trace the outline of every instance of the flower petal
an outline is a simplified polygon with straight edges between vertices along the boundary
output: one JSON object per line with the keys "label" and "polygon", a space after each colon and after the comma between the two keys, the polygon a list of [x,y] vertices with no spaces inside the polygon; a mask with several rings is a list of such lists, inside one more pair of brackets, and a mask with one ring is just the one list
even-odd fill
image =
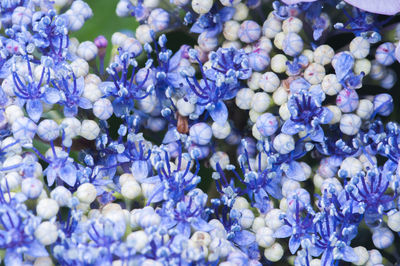
{"label": "flower petal", "polygon": [[213,120],[217,123],[221,125],[224,125],[226,122],[228,118],[228,111],[226,106],[222,101],[218,101],[218,103],[216,104],[214,109],[209,112]]}
{"label": "flower petal", "polygon": [[345,2],[362,10],[372,13],[386,15],[394,15],[399,12],[400,12],[400,1],[396,0],[344,0]]}
{"label": "flower petal", "polygon": [[42,114],[43,110],[42,104],[40,100],[36,99],[32,100],[28,100],[26,104],[26,110],[29,116],[34,122],[38,122]]}

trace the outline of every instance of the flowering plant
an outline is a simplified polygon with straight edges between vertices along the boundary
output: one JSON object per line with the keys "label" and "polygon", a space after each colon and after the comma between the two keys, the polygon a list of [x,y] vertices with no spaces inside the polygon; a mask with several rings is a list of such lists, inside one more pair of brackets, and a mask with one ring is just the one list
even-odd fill
{"label": "flowering plant", "polygon": [[[395,265],[399,264],[400,222],[400,126],[397,120],[398,93],[395,89],[400,58],[399,0],[123,0],[116,1],[50,0],[1,0],[0,8],[0,262],[9,265],[321,265]],[[130,18],[133,26],[88,40],[84,26],[105,3],[114,5],[117,16]]]}

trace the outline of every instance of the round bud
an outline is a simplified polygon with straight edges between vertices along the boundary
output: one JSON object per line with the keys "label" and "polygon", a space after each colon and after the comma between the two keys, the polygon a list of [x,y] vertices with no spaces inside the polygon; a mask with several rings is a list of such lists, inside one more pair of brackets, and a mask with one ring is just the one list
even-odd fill
{"label": "round bud", "polygon": [[276,151],[282,154],[286,154],[294,150],[295,146],[295,143],[293,138],[291,135],[283,134],[285,133],[280,133],[274,138],[273,142],[273,146]]}
{"label": "round bud", "polygon": [[357,111],[356,109],[356,114],[362,119],[369,120],[374,110],[374,106],[372,102],[369,100],[365,99],[361,99],[358,106]]}
{"label": "round bud", "polygon": [[288,98],[288,94],[287,90],[283,87],[279,87],[273,94],[272,96],[274,103],[280,106],[281,105],[287,102]]}
{"label": "round bud", "polygon": [[342,90],[342,86],[339,82],[336,75],[334,74],[327,74],[323,79],[321,86],[324,93],[330,96],[334,96],[335,95]]}
{"label": "round bud", "polygon": [[353,177],[357,174],[362,171],[363,167],[362,163],[357,158],[351,157],[346,157],[348,158],[344,159],[340,166],[340,170],[344,170],[347,172],[347,176],[349,177]]}
{"label": "round bud", "polygon": [[37,133],[40,138],[46,141],[51,141],[55,139],[59,136],[59,126],[54,120],[48,119],[44,119],[46,120],[41,121],[38,126]]}
{"label": "round bud", "polygon": [[36,229],[34,233],[34,234],[36,238],[41,244],[45,246],[53,244],[57,239],[58,237],[58,231],[57,227],[54,223],[47,221],[45,221],[40,224]]}
{"label": "round bud", "polygon": [[392,112],[394,107],[393,104],[393,99],[391,95],[386,93],[382,93],[375,96],[373,101],[374,111],[375,112],[383,116],[389,116]]}
{"label": "round bud", "polygon": [[388,228],[382,227],[377,229],[373,232],[372,239],[375,246],[376,247],[380,249],[384,249],[387,248],[392,245],[394,239],[394,235],[393,234]]}
{"label": "round bud", "polygon": [[199,145],[206,145],[210,143],[212,136],[213,133],[211,127],[207,124],[203,122],[202,122],[194,124],[190,129],[190,131],[189,133],[191,138],[193,142]]}
{"label": "round bud", "polygon": [[237,21],[241,21],[245,20],[248,16],[249,12],[249,10],[248,6],[244,3],[240,3],[235,6],[235,13],[233,17],[233,19]]}
{"label": "round bud", "polygon": [[20,117],[16,119],[12,125],[12,129],[13,135],[16,140],[20,140],[24,141],[28,140],[29,141],[33,140],[34,137],[37,130],[37,125],[30,119],[26,117]]}
{"label": "round bud", "polygon": [[303,48],[303,41],[301,37],[297,34],[293,32],[291,32],[286,34],[283,40],[282,47],[285,54],[293,57],[296,56],[302,52]]}
{"label": "round bud", "polygon": [[[38,257],[36,258],[34,263],[33,266],[52,266],[54,265],[52,259],[48,256],[46,257]],[[60,0],[63,1],[65,0]]]}
{"label": "round bud", "polygon": [[135,251],[139,252],[146,247],[149,241],[149,239],[145,231],[141,230],[130,233],[127,237],[126,240],[126,241],[129,246],[133,247]]}
{"label": "round bud", "polygon": [[70,65],[71,68],[73,73],[75,74],[76,78],[82,77],[86,76],[89,72],[89,64],[85,60],[81,58],[78,58],[74,60]]}
{"label": "round bud", "polygon": [[367,40],[362,37],[355,37],[350,43],[349,47],[350,51],[354,57],[354,58],[358,59],[362,59],[368,56],[368,55],[370,51],[370,44]]}
{"label": "round bud", "polygon": [[263,71],[270,63],[270,58],[268,53],[266,50],[259,48],[250,53],[249,56],[249,66],[255,71]]}
{"label": "round bud", "polygon": [[302,22],[299,18],[294,17],[290,17],[286,19],[285,19],[282,24],[282,28],[283,32],[287,33],[292,32],[296,33],[300,32],[303,27],[303,23]]}
{"label": "round bud", "polygon": [[140,55],[142,51],[142,46],[140,42],[134,38],[128,37],[123,43],[121,47],[122,47],[123,51],[133,54],[136,56]]}
{"label": "round bud", "polygon": [[282,25],[280,21],[277,19],[273,17],[266,19],[263,25],[262,31],[264,36],[270,39],[274,38],[282,29]]}
{"label": "round bud", "polygon": [[284,253],[284,251],[282,247],[279,243],[275,243],[270,247],[265,249],[264,251],[264,255],[268,260],[272,262],[276,262],[280,260],[282,257]]}
{"label": "round bud", "polygon": [[344,114],[341,119],[340,122],[340,128],[341,132],[347,135],[351,135],[350,136],[357,134],[361,125],[361,121],[360,117],[354,114]]}
{"label": "round bud", "polygon": [[380,81],[380,85],[384,88],[386,89],[390,89],[394,87],[394,86],[397,81],[397,76],[396,72],[392,69],[388,69],[388,71],[385,77]]}
{"label": "round bud", "polygon": [[37,215],[44,219],[49,219],[53,217],[58,214],[59,207],[56,201],[52,199],[48,198],[44,198],[40,200],[39,201],[36,207],[36,209]]}
{"label": "round bud", "polygon": [[271,69],[276,73],[283,73],[286,71],[287,67],[286,62],[288,61],[286,57],[282,54],[278,54],[274,56],[273,56],[271,60]]}
{"label": "round bud", "polygon": [[368,75],[370,73],[371,69],[371,62],[367,59],[359,59],[355,61],[354,69],[354,73],[357,75],[360,75],[363,71],[364,75]]}
{"label": "round bud", "polygon": [[33,9],[22,6],[17,6],[12,13],[11,18],[12,24],[22,26],[30,24],[32,20],[32,10]]}
{"label": "round bud", "polygon": [[220,139],[225,139],[230,134],[231,130],[231,128],[228,122],[225,122],[225,124],[221,126],[221,125],[215,122],[212,125],[212,131],[215,138]]}
{"label": "round bud", "polygon": [[93,112],[95,116],[102,120],[106,120],[112,116],[113,112],[113,108],[112,104],[110,100],[106,98],[101,98],[95,102],[93,106]]}
{"label": "round bud", "polygon": [[235,98],[235,102],[238,107],[243,110],[248,110],[251,108],[252,100],[253,97],[255,93],[251,89],[247,88],[243,88],[238,91],[236,96]]}
{"label": "round bud", "polygon": [[252,98],[252,103],[251,105],[253,110],[254,110],[257,112],[261,113],[265,112],[268,108],[270,104],[270,97],[267,93],[263,92],[256,92]]}
{"label": "round bud", "polygon": [[253,232],[257,232],[260,228],[265,228],[265,224],[264,217],[260,216],[254,219],[253,224],[251,228]]}
{"label": "round bud", "polygon": [[61,123],[60,128],[64,131],[65,137],[70,138],[72,138],[76,136],[80,133],[81,128],[81,124],[79,120],[77,118],[73,117],[68,117],[70,118],[65,118]]}
{"label": "round bud", "polygon": [[258,82],[259,87],[265,91],[265,92],[269,92],[271,93],[275,91],[279,86],[280,84],[280,80],[277,75],[273,72],[265,72],[260,78]]}
{"label": "round bud", "polygon": [[256,241],[259,246],[265,248],[271,247],[274,242],[275,242],[275,238],[273,237],[274,231],[271,229],[267,227],[260,227],[256,232]]}
{"label": "round bud", "polygon": [[224,152],[219,151],[217,152],[212,154],[212,155],[209,161],[212,168],[216,171],[217,169],[217,163],[218,163],[222,170],[226,168],[226,166],[230,163],[229,156]]}
{"label": "round bud", "polygon": [[369,261],[371,264],[372,265],[376,265],[381,264],[383,259],[381,254],[378,250],[374,249],[373,249],[369,251],[368,250],[369,256]]}
{"label": "round bud", "polygon": [[279,50],[283,50],[283,43],[286,36],[287,35],[283,32],[279,32],[274,38],[273,42],[276,48],[281,49]]}
{"label": "round bud", "polygon": [[76,192],[76,195],[77,197],[80,201],[81,202],[88,204],[90,204],[96,199],[97,195],[97,191],[94,185],[90,183],[84,183],[79,186]]}
{"label": "round bud", "polygon": [[278,128],[278,121],[275,116],[270,113],[267,113],[260,115],[257,119],[256,125],[258,130],[261,134],[261,135],[265,137],[273,135],[277,130]]}
{"label": "round bud", "polygon": [[188,116],[195,111],[195,105],[191,103],[188,101],[186,101],[182,98],[178,100],[176,104],[179,114],[183,116]]}
{"label": "round bud", "polygon": [[83,120],[81,125],[81,129],[80,130],[79,135],[88,140],[92,140],[96,139],[96,138],[100,132],[100,129],[96,122],[92,120]]}
{"label": "round bud", "polygon": [[339,93],[336,99],[336,104],[341,110],[341,111],[345,113],[352,112],[358,107],[359,99],[358,95],[356,91],[352,89],[344,89],[339,92]]}
{"label": "round bud", "polygon": [[261,29],[257,22],[251,20],[247,20],[241,23],[238,33],[238,35],[240,40],[245,43],[251,43],[257,41],[260,37],[261,33]]}
{"label": "round bud", "polygon": [[304,77],[310,84],[315,85],[321,83],[323,79],[325,76],[325,68],[321,65],[317,63],[311,63],[306,69],[304,73]]}
{"label": "round bud", "polygon": [[122,185],[121,189],[121,193],[125,198],[130,199],[134,199],[141,195],[141,188],[139,184],[134,180],[129,180]]}
{"label": "round bud", "polygon": [[247,209],[242,209],[240,210],[240,214],[239,223],[242,228],[246,229],[251,227],[253,223],[254,219],[254,215],[252,211],[251,210],[246,208]]}
{"label": "round bud", "polygon": [[211,242],[211,237],[209,233],[200,231],[195,231],[197,232],[194,232],[190,239],[196,243],[197,245],[202,246],[208,246]]}
{"label": "round bud", "polygon": [[224,23],[223,31],[223,34],[226,40],[232,41],[236,41],[238,38],[238,34],[240,26],[240,24],[236,21],[234,20],[230,20]]}
{"label": "round bud", "polygon": [[136,38],[141,44],[150,43],[152,42],[151,31],[151,29],[149,25],[147,24],[141,24],[136,28],[135,35]]}
{"label": "round bud", "polygon": [[90,41],[87,41],[80,43],[78,47],[76,52],[78,56],[82,58],[87,61],[91,61],[92,60],[97,56],[98,50],[97,46],[92,42]]}
{"label": "round bud", "polygon": [[282,104],[279,109],[279,115],[282,119],[286,121],[287,120],[291,117],[291,114],[288,108],[288,106],[287,102],[283,104]]}
{"label": "round bud", "polygon": [[58,204],[58,205],[62,207],[69,206],[70,201],[72,197],[72,193],[66,188],[63,186],[58,186],[50,192],[50,197],[55,200]]}
{"label": "round bud", "polygon": [[168,12],[161,8],[157,8],[153,10],[152,10],[148,18],[147,23],[153,31],[158,32],[164,30],[168,28],[170,19],[169,14]]}
{"label": "round bud", "polygon": [[335,54],[334,50],[328,45],[322,45],[318,47],[317,47],[314,52],[314,62],[319,64],[321,65],[325,65],[330,64]]}
{"label": "round bud", "polygon": [[388,216],[388,221],[387,223],[389,228],[395,232],[400,232],[400,212],[398,211],[396,211]]}
{"label": "round bud", "polygon": [[379,80],[383,79],[386,75],[387,74],[386,69],[386,68],[375,60],[371,62],[371,66],[370,77],[375,80]]}
{"label": "round bud", "polygon": [[210,11],[213,4],[213,0],[192,0],[191,3],[193,11],[199,14],[204,14],[209,12]]}
{"label": "round bud", "polygon": [[43,187],[43,183],[39,180],[35,178],[25,178],[22,182],[21,187],[21,191],[30,199],[34,199],[38,197],[39,197],[42,192]]}
{"label": "round bud", "polygon": [[249,113],[249,117],[251,121],[251,122],[255,123],[256,122],[258,118],[262,113],[257,112],[253,109],[250,109]]}
{"label": "round bud", "polygon": [[390,42],[385,42],[387,43],[384,43],[379,46],[376,51],[375,58],[377,61],[378,62],[383,65],[386,66],[393,64],[396,60],[395,55],[395,46],[394,44]]}
{"label": "round bud", "polygon": [[10,125],[13,125],[15,121],[19,118],[25,117],[24,116],[24,114],[21,108],[22,107],[20,107],[16,105],[10,105],[8,106],[7,106],[4,113],[7,120]]}
{"label": "round bud", "polygon": [[97,84],[93,83],[86,83],[86,80],[82,96],[83,97],[91,101],[92,102],[94,102],[101,98],[103,95],[102,91],[99,88]]}

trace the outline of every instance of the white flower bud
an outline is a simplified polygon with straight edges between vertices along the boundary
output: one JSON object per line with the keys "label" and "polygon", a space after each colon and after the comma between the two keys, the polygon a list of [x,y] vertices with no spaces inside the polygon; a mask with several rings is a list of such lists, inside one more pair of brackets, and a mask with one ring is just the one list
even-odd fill
{"label": "white flower bud", "polygon": [[77,78],[85,76],[89,73],[89,65],[85,60],[81,58],[77,58],[70,64],[70,68],[71,66],[73,72]]}
{"label": "white flower bud", "polygon": [[65,118],[61,123],[60,128],[64,130],[65,137],[70,138],[72,138],[76,136],[80,133],[81,128],[81,124],[79,120],[77,118],[73,117],[68,117],[70,118]]}
{"label": "white flower bud", "polygon": [[95,116],[102,120],[106,120],[112,116],[113,112],[113,107],[111,101],[106,98],[101,98],[95,102],[93,106],[93,112]]}
{"label": "white flower bud", "polygon": [[315,49],[314,54],[313,61],[318,64],[323,66],[328,64],[331,63],[332,60],[335,54],[334,50],[328,45],[321,45]]}
{"label": "white flower bud", "polygon": [[234,209],[246,209],[250,208],[250,205],[248,201],[244,197],[238,196],[240,197],[236,197],[235,201],[232,207]]}
{"label": "white flower bud", "polygon": [[242,21],[246,19],[248,17],[249,9],[246,4],[242,3],[240,3],[235,6],[235,13],[233,17],[234,20],[238,21]]}
{"label": "white flower bud", "polygon": [[265,226],[265,224],[264,217],[260,216],[258,217],[256,217],[253,222],[251,229],[254,232],[258,232],[256,231],[260,229],[260,228],[264,228]]}
{"label": "white flower bud", "polygon": [[282,28],[283,32],[287,33],[292,32],[296,33],[300,32],[303,27],[303,24],[301,20],[295,17],[290,17],[286,19],[285,19],[282,24]]}
{"label": "white flower bud", "polygon": [[283,87],[280,87],[273,93],[272,98],[275,104],[280,105],[281,105],[287,102],[288,98],[288,94],[287,90]]}
{"label": "white flower bud", "polygon": [[281,50],[283,50],[283,45],[286,35],[284,32],[280,32],[276,34],[274,38],[273,42],[275,46],[276,47]]}
{"label": "white flower bud", "polygon": [[361,119],[369,120],[374,110],[373,104],[370,100],[366,99],[361,99],[357,108],[356,113]]}
{"label": "white flower bud", "polygon": [[84,203],[90,204],[96,199],[97,195],[97,191],[94,185],[90,183],[84,183],[79,186],[76,192],[76,195],[79,200]]}
{"label": "white flower bud", "polygon": [[266,226],[270,228],[275,231],[279,228],[284,224],[284,222],[280,217],[280,216],[285,213],[282,210],[273,208],[275,209],[271,209],[265,216],[265,222]]}
{"label": "white flower bud", "polygon": [[358,260],[354,262],[351,262],[355,265],[363,265],[368,261],[369,257],[368,251],[365,247],[361,246],[357,246],[359,247],[354,247],[353,249],[358,258]]}
{"label": "white flower bud", "polygon": [[134,38],[128,37],[122,44],[122,49],[126,52],[131,53],[136,55],[140,55],[142,51],[142,46],[139,41]]}
{"label": "white flower bud", "polygon": [[128,36],[127,35],[120,32],[116,32],[112,34],[111,41],[114,46],[122,46],[122,45],[128,38]]}
{"label": "white flower bud", "polygon": [[276,151],[282,154],[286,154],[294,150],[295,146],[295,143],[293,138],[291,135],[283,134],[285,133],[280,133],[274,138],[273,142],[273,146]]}
{"label": "white flower bud", "polygon": [[272,39],[273,38],[282,30],[282,26],[281,22],[273,17],[271,17],[266,20],[263,25],[263,35],[268,38]]}
{"label": "white flower bud", "polygon": [[222,126],[219,124],[215,122],[212,125],[212,129],[214,137],[218,139],[225,139],[230,134],[231,130],[230,124],[227,122]]}
{"label": "white flower bud", "polygon": [[262,134],[259,131],[256,124],[253,124],[252,129],[252,133],[253,137],[257,140],[262,140],[263,138]]}
{"label": "white flower bud", "polygon": [[56,201],[57,201],[58,205],[61,206],[68,206],[72,197],[72,193],[66,188],[63,186],[58,186],[50,192],[50,197]]}
{"label": "white flower bud", "polygon": [[271,93],[275,91],[279,86],[280,84],[280,80],[277,75],[273,72],[265,72],[261,77],[259,80],[259,87],[265,91],[265,92],[269,92]]}
{"label": "white flower bud", "polygon": [[365,38],[361,37],[356,37],[350,42],[349,49],[350,51],[354,57],[354,58],[359,59],[361,59],[367,57],[369,53],[370,49],[370,43]]}
{"label": "white flower bud", "polygon": [[100,132],[100,129],[96,122],[92,120],[83,120],[80,131],[79,135],[88,140],[93,140],[97,137]]}
{"label": "white flower bud", "polygon": [[77,55],[87,61],[91,61],[92,60],[97,56],[98,50],[97,46],[92,42],[90,41],[86,41],[79,44],[77,51]]}
{"label": "white flower bud", "polygon": [[258,92],[254,94],[252,98],[252,102],[251,105],[253,110],[257,112],[261,113],[265,112],[268,108],[270,104],[270,97],[267,93],[263,92]]}
{"label": "white flower bud", "polygon": [[44,219],[49,219],[53,217],[58,213],[59,207],[56,201],[52,199],[46,198],[40,199],[37,205],[36,208],[37,215]]}
{"label": "white flower bud", "polygon": [[12,170],[5,171],[1,171],[4,173],[17,171],[21,168],[19,167],[13,167],[15,166],[22,163],[22,157],[19,155],[15,155],[13,156],[7,157],[3,163],[2,168],[12,168]]}
{"label": "white flower bud", "polygon": [[194,232],[190,239],[194,242],[199,246],[208,246],[211,242],[211,237],[209,233],[200,231],[195,231],[197,232]]}
{"label": "white flower bud", "polygon": [[254,91],[258,90],[260,88],[259,85],[259,81],[262,75],[261,73],[257,72],[253,72],[250,78],[247,80],[247,84],[250,89]]}
{"label": "white flower bud", "polygon": [[34,234],[36,238],[42,245],[46,246],[50,245],[56,241],[58,237],[58,234],[57,227],[54,223],[47,221],[45,221],[40,224],[36,229],[34,233]]}
{"label": "white flower bud", "polygon": [[287,102],[286,102],[280,106],[279,110],[279,114],[282,119],[286,121],[287,120],[291,117],[291,114],[288,108]]}
{"label": "white flower bud", "polygon": [[140,252],[143,248],[145,248],[149,241],[149,239],[147,235],[143,230],[139,230],[131,233],[127,236],[126,241],[129,245],[130,246],[132,246],[136,252]]}
{"label": "white flower bud", "polygon": [[7,191],[7,188],[11,191],[18,189],[20,187],[22,179],[19,173],[14,171],[13,172],[9,172],[5,177],[1,179],[1,188],[3,191]]}
{"label": "white flower bud", "polygon": [[344,114],[341,119],[340,122],[340,129],[342,133],[346,134],[351,136],[357,134],[361,125],[361,121],[360,117],[354,114]]}
{"label": "white flower bud", "polygon": [[85,20],[88,19],[93,16],[93,13],[89,5],[83,1],[79,0],[78,1],[74,1],[71,6],[71,10],[73,10],[75,14],[76,13],[77,13],[84,17]]}
{"label": "white flower bud", "polygon": [[380,249],[384,249],[387,248],[392,245],[394,238],[393,232],[388,229],[389,228],[382,227],[380,228],[378,228],[373,232],[372,239],[375,246],[376,247]]}
{"label": "white flower bud", "polygon": [[348,157],[342,161],[340,168],[341,170],[345,170],[348,174],[348,177],[352,177],[354,176],[361,171],[362,171],[363,167],[361,161],[356,158],[352,157]]}
{"label": "white flower bud", "polygon": [[9,124],[12,125],[18,118],[23,117],[24,117],[24,114],[21,108],[22,107],[20,107],[16,105],[10,105],[6,107],[5,112],[5,116]]}
{"label": "white flower bud", "polygon": [[193,11],[199,14],[204,14],[209,12],[210,11],[213,4],[213,0],[192,0],[191,4],[192,6]]}
{"label": "white flower bud", "polygon": [[214,170],[218,170],[217,169],[216,165],[218,162],[221,168],[221,169],[225,169],[228,164],[230,163],[229,156],[224,152],[219,151],[215,153],[214,152],[209,161],[211,166]]}
{"label": "white flower bud", "polygon": [[282,188],[282,194],[284,197],[288,197],[292,192],[301,187],[300,183],[294,180],[290,179],[286,179],[283,181]]}
{"label": "white flower bud", "polygon": [[279,261],[282,257],[284,253],[284,251],[282,247],[279,243],[274,243],[272,246],[264,250],[264,256],[270,261],[275,262]]}
{"label": "white flower bud", "polygon": [[132,199],[136,198],[141,195],[141,188],[139,184],[135,181],[133,180],[129,180],[122,185],[121,189],[121,193],[124,197],[128,199]]}
{"label": "white flower bud", "polygon": [[4,157],[9,157],[13,155],[16,155],[21,154],[22,150],[21,144],[17,142],[16,141],[13,137],[6,137],[0,144],[0,150],[1,148],[2,152],[5,152],[6,156]]}
{"label": "white flower bud", "polygon": [[253,223],[254,220],[254,216],[253,212],[249,209],[241,209],[240,211],[241,215],[239,219],[239,223],[241,226],[241,227],[246,229],[251,227]]}
{"label": "white flower bud", "polygon": [[312,261],[311,259],[310,266],[321,266],[322,264],[321,260],[319,259],[313,259]]}
{"label": "white flower bud", "polygon": [[43,188],[43,183],[39,180],[35,178],[25,178],[22,182],[21,186],[21,190],[28,198],[33,199],[34,199],[40,196],[41,193]]}
{"label": "white flower bud", "polygon": [[328,74],[323,78],[321,86],[324,93],[330,96],[334,96],[335,95],[342,90],[342,86],[339,82],[336,75],[334,74]]}
{"label": "white flower bud", "polygon": [[374,249],[373,249],[369,251],[368,250],[369,255],[369,259],[368,262],[371,263],[371,266],[374,265],[381,264],[383,259],[381,254],[378,250]]}
{"label": "white flower bud", "polygon": [[256,112],[254,109],[250,109],[249,114],[250,119],[253,123],[257,123],[256,122],[258,118],[262,113]]}
{"label": "white flower bud", "polygon": [[136,181],[132,174],[128,173],[126,173],[122,174],[119,178],[119,183],[122,187],[123,186],[125,182],[132,181]]}
{"label": "white flower bud", "polygon": [[371,63],[371,66],[370,77],[375,80],[379,80],[383,79],[386,75],[386,67],[385,67],[379,63],[375,60],[374,59]]}
{"label": "white flower bud", "polygon": [[357,75],[360,75],[362,71],[366,75],[368,75],[370,73],[371,69],[371,62],[367,59],[360,59],[355,61],[354,69],[354,73]]}
{"label": "white flower bud", "polygon": [[304,73],[304,77],[307,81],[313,85],[320,84],[325,76],[325,68],[321,65],[317,63],[311,63],[306,69]]}
{"label": "white flower bud", "polygon": [[283,73],[286,71],[287,67],[286,63],[288,60],[286,56],[282,54],[278,54],[274,56],[273,56],[271,60],[271,69],[276,73]]}
{"label": "white flower bud", "polygon": [[83,26],[85,21],[83,16],[78,14],[73,14],[75,13],[71,10],[69,10],[65,13],[68,17],[68,29],[71,31],[76,31],[80,30]]}
{"label": "white flower bud", "polygon": [[40,122],[37,129],[37,133],[40,138],[46,141],[51,141],[55,139],[59,136],[59,126],[54,120],[50,119],[45,119]]}
{"label": "white flower bud", "polygon": [[32,10],[33,9],[22,6],[17,6],[12,13],[11,20],[12,20],[12,24],[22,26],[30,24],[32,19]]}
{"label": "white flower bud", "polygon": [[79,40],[77,38],[73,37],[74,38],[70,38],[69,41],[68,51],[72,54],[76,54],[77,49],[79,45]]}
{"label": "white flower bud", "polygon": [[341,110],[335,105],[331,105],[327,106],[327,107],[333,114],[332,120],[328,123],[331,124],[335,124],[339,122],[341,118],[342,114]]}
{"label": "white flower bud", "polygon": [[136,38],[141,44],[150,43],[152,42],[151,31],[151,29],[149,25],[147,24],[141,24],[143,25],[139,25],[136,29],[136,34],[135,36]]}
{"label": "white flower bud", "polygon": [[176,105],[178,110],[179,114],[183,116],[188,116],[195,111],[195,105],[191,103],[188,101],[186,101],[182,98],[178,100]]}
{"label": "white flower bud", "polygon": [[91,101],[92,103],[95,102],[103,96],[103,94],[101,90],[99,88],[97,84],[93,83],[86,83],[85,81],[85,84],[82,96],[87,99]]}
{"label": "white flower bud", "polygon": [[248,110],[251,108],[252,100],[253,97],[255,93],[251,89],[247,88],[241,88],[237,93],[235,100],[236,105],[241,109],[244,110]]}
{"label": "white flower bud", "polygon": [[256,241],[260,247],[267,248],[271,246],[275,242],[275,238],[273,237],[274,231],[271,229],[267,227],[260,227],[256,232]]}
{"label": "white flower bud", "polygon": [[224,23],[223,32],[224,38],[230,41],[236,41],[238,38],[238,33],[240,26],[240,25],[237,21],[231,20]]}
{"label": "white flower bud", "polygon": [[[34,263],[33,266],[52,266],[54,265],[51,258],[48,256],[46,257],[40,257],[36,258]],[[65,0],[57,0],[60,1],[67,1]]]}
{"label": "white flower bud", "polygon": [[396,211],[388,216],[388,221],[387,223],[389,228],[395,232],[400,232],[400,212],[398,211]]}

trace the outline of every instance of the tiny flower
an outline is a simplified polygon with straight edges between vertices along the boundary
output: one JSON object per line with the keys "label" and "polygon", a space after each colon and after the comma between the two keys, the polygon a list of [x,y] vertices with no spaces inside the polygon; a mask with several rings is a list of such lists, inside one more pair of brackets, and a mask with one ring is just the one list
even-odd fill
{"label": "tiny flower", "polygon": [[96,199],[97,195],[97,191],[94,185],[90,183],[85,183],[81,185],[78,188],[76,193],[77,197],[81,202],[89,204],[93,202]]}
{"label": "tiny flower", "polygon": [[280,81],[277,75],[273,72],[265,72],[260,78],[258,82],[258,84],[263,91],[271,93],[273,92],[279,87],[280,83]]}
{"label": "tiny flower", "polygon": [[23,180],[21,186],[21,190],[28,198],[33,199],[39,197],[42,192],[43,187],[43,183],[39,180],[36,178],[27,178]]}
{"label": "tiny flower", "polygon": [[199,14],[204,14],[209,12],[210,11],[213,4],[213,0],[194,0],[190,2],[194,11]]}
{"label": "tiny flower", "polygon": [[396,59],[395,56],[395,50],[396,48],[394,44],[389,42],[387,42],[382,44],[377,48],[376,52],[375,57],[377,61],[378,62],[383,65],[386,66],[390,65],[394,63]]}
{"label": "tiny flower", "polygon": [[93,105],[93,114],[97,117],[102,120],[106,120],[110,118],[112,116],[113,112],[113,107],[111,101],[106,98],[99,98]]}
{"label": "tiny flower", "polygon": [[341,110],[341,111],[346,113],[353,112],[357,107],[359,103],[359,98],[357,92],[354,90],[348,89],[344,89],[339,92],[339,93],[336,99],[336,104]]}
{"label": "tiny flower", "polygon": [[98,53],[98,49],[96,45],[92,42],[90,41],[86,41],[81,43],[80,43],[77,50],[77,55],[87,61],[91,61],[92,60],[96,57]]}
{"label": "tiny flower", "polygon": [[356,37],[350,42],[349,49],[353,56],[357,59],[361,59],[367,57],[370,51],[370,44],[365,38],[361,37]]}
{"label": "tiny flower", "polygon": [[46,119],[42,121],[41,121],[38,126],[37,131],[38,136],[42,139],[46,141],[51,141],[56,139],[59,135],[59,126],[54,120]]}
{"label": "tiny flower", "polygon": [[292,136],[286,134],[280,133],[274,138],[273,142],[273,146],[275,150],[282,154],[286,154],[289,153],[295,149],[295,144],[294,140]]}
{"label": "tiny flower", "polygon": [[[303,48],[303,41],[301,37],[297,34],[293,32],[289,32],[291,33],[286,34],[283,40],[282,47],[285,54],[293,57],[296,56],[302,52]],[[317,62],[318,64],[318,61],[314,61]]]}
{"label": "tiny flower", "polygon": [[96,122],[92,120],[83,120],[81,125],[79,135],[86,139],[90,140],[94,140],[99,134],[100,133],[100,129]]}
{"label": "tiny flower", "polygon": [[333,48],[328,45],[321,45],[316,48],[314,52],[314,62],[319,64],[321,65],[325,65],[330,64],[335,54]]}
{"label": "tiny flower", "polygon": [[57,186],[57,187],[53,189],[50,193],[50,197],[56,201],[60,207],[64,207],[69,206],[70,201],[72,197],[72,193],[66,188],[63,186]]}
{"label": "tiny flower", "polygon": [[52,244],[57,240],[58,236],[58,231],[57,227],[54,223],[47,221],[45,221],[40,224],[36,229],[34,234],[36,238],[42,245],[47,246]]}
{"label": "tiny flower", "polygon": [[340,122],[340,128],[341,132],[347,135],[353,135],[357,134],[359,130],[361,125],[361,121],[360,117],[354,114],[344,114],[341,119]]}
{"label": "tiny flower", "polygon": [[37,213],[41,218],[49,220],[49,219],[53,217],[58,213],[59,207],[56,201],[52,199],[46,198],[42,199],[40,199],[36,207],[36,211]]}
{"label": "tiny flower", "polygon": [[394,236],[393,234],[389,229],[385,227],[380,227],[382,228],[375,229],[372,236],[372,239],[375,246],[376,247],[380,249],[384,249],[390,247],[394,240]]}
{"label": "tiny flower", "polygon": [[157,9],[152,10],[148,18],[147,22],[153,31],[157,32],[162,31],[168,28],[170,19],[169,13],[163,9],[159,8],[155,8]]}
{"label": "tiny flower", "polygon": [[393,100],[392,96],[386,93],[382,93],[384,94],[379,94],[374,97],[373,105],[374,107],[374,112],[383,116],[389,116],[392,112],[394,107],[393,104]]}
{"label": "tiny flower", "polygon": [[256,41],[260,38],[261,32],[261,28],[255,21],[249,20],[245,20],[247,21],[242,22],[238,32],[239,39],[243,42],[247,43],[251,43]]}
{"label": "tiny flower", "polygon": [[192,141],[199,145],[205,145],[209,144],[212,136],[212,130],[210,126],[208,124],[204,123],[197,123],[193,125],[192,125],[189,132]]}

